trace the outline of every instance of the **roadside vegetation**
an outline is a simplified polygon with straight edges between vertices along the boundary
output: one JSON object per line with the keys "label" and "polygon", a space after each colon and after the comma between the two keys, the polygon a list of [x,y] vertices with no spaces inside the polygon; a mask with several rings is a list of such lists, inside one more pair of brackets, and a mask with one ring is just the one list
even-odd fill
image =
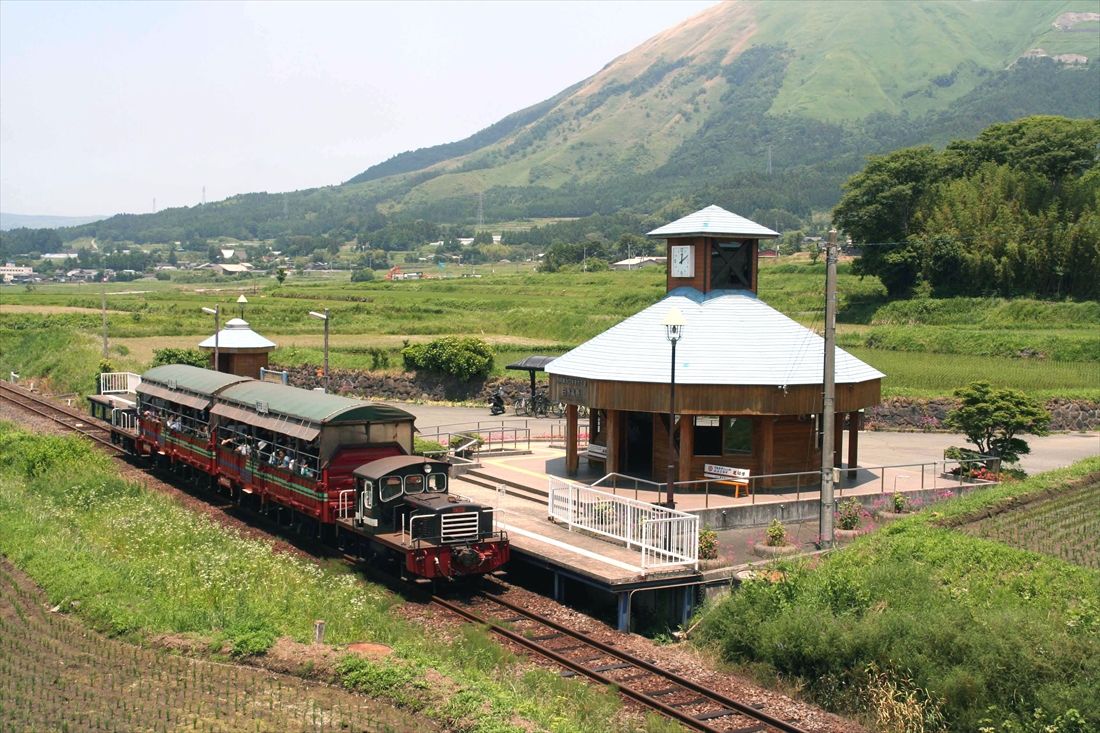
{"label": "roadside vegetation", "polygon": [[[141,371],[152,362],[154,348],[189,348],[210,334],[214,323],[199,309],[221,302],[227,316],[241,291],[249,300],[244,316],[254,328],[279,344],[271,360],[285,366],[322,363],[321,333],[306,313],[312,309],[329,308],[332,316],[330,363],[334,369],[401,370],[405,346],[448,335],[475,336],[494,346],[492,374],[505,374],[506,364],[533,353],[558,355],[658,300],[664,292],[664,274],[656,269],[627,272],[572,272],[489,275],[479,279],[349,282],[346,276],[263,283],[222,284],[220,290],[152,281],[110,287],[132,292],[108,295],[111,360],[115,367]],[[877,279],[853,276],[850,264],[841,264],[838,344],[887,374],[883,394],[917,397],[944,396],[978,378],[1043,399],[1054,397],[1100,399],[1100,334],[1100,303],[990,298],[924,298],[890,303]],[[5,288],[0,313],[0,367],[32,378],[48,374],[56,392],[84,391],[99,362],[100,294],[96,285],[50,285],[33,289]],[[806,326],[821,330],[823,264],[797,258],[761,266],[760,298]]]}
{"label": "roadside vegetation", "polygon": [[112,461],[79,438],[32,435],[0,422],[0,552],[44,589],[50,603],[72,612],[106,634],[141,643],[161,634],[186,634],[218,657],[247,659],[263,655],[280,638],[309,642],[316,618],[326,620],[326,639],[338,651],[349,642],[371,642],[393,650],[384,660],[345,656],[335,673],[345,685],[462,731],[563,730],[598,733],[610,730],[669,730],[664,721],[630,719],[620,714],[621,702],[616,695],[523,663],[478,628],[429,629],[405,620],[397,608],[401,599],[342,568],[275,551],[270,542],[246,537],[176,504],[172,499],[120,478]]}
{"label": "roadside vegetation", "polygon": [[[1099,530],[1096,511],[1086,511],[1100,494],[1100,457],[1016,483],[1003,484],[940,504],[892,524],[820,560],[781,562],[765,579],[750,581],[704,612],[698,641],[763,678],[779,677],[807,691],[816,701],[834,710],[858,713],[880,721],[883,730],[964,730],[1060,732],[1094,730],[1100,725],[1100,582],[1094,538]],[[924,727],[896,724],[906,716]],[[993,513],[996,518],[972,523]]]}

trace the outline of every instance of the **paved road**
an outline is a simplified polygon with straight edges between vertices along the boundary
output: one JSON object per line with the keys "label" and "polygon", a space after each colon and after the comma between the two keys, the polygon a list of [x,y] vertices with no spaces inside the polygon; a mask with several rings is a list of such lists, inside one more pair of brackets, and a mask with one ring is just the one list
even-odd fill
{"label": "paved road", "polygon": [[[965,437],[958,434],[886,432],[873,431],[860,433],[860,463],[864,465],[885,465],[908,464],[941,459],[944,447],[968,445]],[[550,434],[551,426],[557,426],[560,435],[564,421],[555,419],[518,418],[509,412],[502,416],[490,417],[488,407],[477,408],[414,404],[408,403],[400,406],[417,416],[418,429],[429,437],[436,429],[451,425],[456,430],[473,428],[475,423],[480,422],[482,428],[497,425],[531,428],[533,436]],[[1025,437],[1031,447],[1032,453],[1022,459],[1021,466],[1029,473],[1036,473],[1062,467],[1087,457],[1100,455],[1100,432],[1064,433],[1040,437]]]}

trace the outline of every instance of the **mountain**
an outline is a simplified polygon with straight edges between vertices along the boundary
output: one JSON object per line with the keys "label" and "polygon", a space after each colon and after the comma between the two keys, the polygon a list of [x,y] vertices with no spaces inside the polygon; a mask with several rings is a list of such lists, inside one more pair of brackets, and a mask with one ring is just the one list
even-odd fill
{"label": "mountain", "polygon": [[101,220],[107,217],[101,216],[64,216],[19,214],[6,212],[0,212],[0,231],[6,231],[19,228],[51,228],[70,227]]}
{"label": "mountain", "polygon": [[417,219],[462,224],[474,223],[480,201],[486,221],[545,216],[575,217],[630,209],[651,214],[676,214],[702,203],[716,203],[748,215],[764,210],[804,219],[837,203],[844,178],[862,167],[866,154],[972,136],[989,124],[1032,114],[1100,117],[1100,64],[1097,59],[1100,19],[1095,0],[1042,0],[1027,2],[951,2],[732,2],[720,4],[658,35],[609,63],[598,73],[463,140],[403,153],[364,171],[342,185],[285,194],[248,194],[205,206],[110,219],[78,230],[118,238],[185,238],[189,236],[361,235],[367,238],[388,225]]}

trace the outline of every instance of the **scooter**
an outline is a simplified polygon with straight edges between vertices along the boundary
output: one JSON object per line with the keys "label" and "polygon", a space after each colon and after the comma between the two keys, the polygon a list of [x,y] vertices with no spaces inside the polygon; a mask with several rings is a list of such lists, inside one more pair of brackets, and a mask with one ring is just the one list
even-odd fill
{"label": "scooter", "polygon": [[504,414],[506,410],[502,391],[498,389],[489,397],[490,411],[490,415],[493,416]]}

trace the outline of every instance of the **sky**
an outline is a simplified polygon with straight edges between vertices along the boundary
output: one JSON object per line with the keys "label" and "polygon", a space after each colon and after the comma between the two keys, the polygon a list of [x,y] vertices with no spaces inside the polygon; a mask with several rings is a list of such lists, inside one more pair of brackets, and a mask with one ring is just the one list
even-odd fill
{"label": "sky", "polygon": [[461,139],[586,77],[655,34],[713,5],[713,0],[589,2],[218,2],[25,2],[2,0],[0,4],[0,210],[10,213],[75,216],[137,212],[201,203],[204,185],[208,202],[243,192],[295,190],[339,183],[400,152]]}

